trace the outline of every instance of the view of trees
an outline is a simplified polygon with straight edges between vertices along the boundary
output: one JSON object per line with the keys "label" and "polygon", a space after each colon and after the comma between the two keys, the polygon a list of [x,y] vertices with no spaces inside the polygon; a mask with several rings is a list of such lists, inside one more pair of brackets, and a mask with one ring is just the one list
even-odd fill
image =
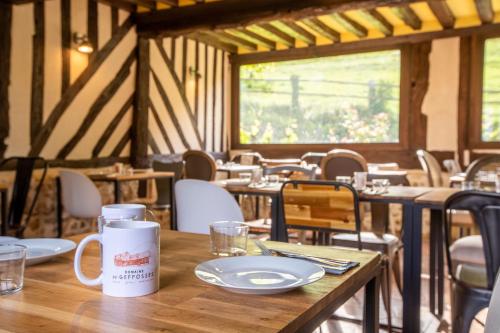
{"label": "view of trees", "polygon": [[392,50],[351,55],[269,63],[242,66],[240,72],[240,143],[344,143],[399,142],[399,106],[400,54],[399,50]]}
{"label": "view of trees", "polygon": [[500,141],[500,57],[500,38],[496,38],[494,39],[487,39],[485,46],[485,53],[483,77],[483,91],[482,124],[482,141]]}

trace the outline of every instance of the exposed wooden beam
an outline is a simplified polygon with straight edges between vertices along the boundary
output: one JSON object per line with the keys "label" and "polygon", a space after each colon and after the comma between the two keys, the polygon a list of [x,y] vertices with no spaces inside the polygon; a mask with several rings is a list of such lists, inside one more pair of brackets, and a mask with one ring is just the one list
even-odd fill
{"label": "exposed wooden beam", "polygon": [[455,18],[445,0],[429,0],[428,3],[429,6],[434,15],[435,15],[444,29],[454,28]]}
{"label": "exposed wooden beam", "polygon": [[122,0],[124,1],[133,4],[137,5],[142,6],[151,10],[155,10],[156,8],[156,2],[151,0]]}
{"label": "exposed wooden beam", "polygon": [[393,7],[392,9],[393,13],[407,25],[414,29],[415,30],[420,30],[422,26],[422,22],[421,20],[413,10],[407,5],[403,5],[401,6]]}
{"label": "exposed wooden beam", "polygon": [[126,1],[128,0],[98,0],[98,2],[114,7],[131,12],[133,12],[136,10],[136,6],[135,5],[128,2]]}
{"label": "exposed wooden beam", "polygon": [[207,32],[209,35],[222,41],[230,44],[234,44],[240,47],[242,47],[251,51],[256,51],[258,48],[256,44],[247,40],[230,34],[225,32],[216,32],[218,33],[211,32]]}
{"label": "exposed wooden beam", "polygon": [[362,10],[359,12],[363,17],[366,20],[371,24],[378,30],[386,36],[390,36],[393,35],[394,29],[393,25],[387,21],[387,20],[380,12],[375,9],[371,9],[367,10]]}
{"label": "exposed wooden beam", "polygon": [[187,36],[187,37],[198,41],[202,43],[207,44],[216,48],[222,49],[230,53],[237,53],[238,49],[235,45],[231,44],[225,43],[213,37],[206,33],[199,32],[197,33],[192,33],[188,35]]}
{"label": "exposed wooden beam", "polygon": [[0,60],[0,77],[2,78],[0,81],[0,159],[4,158],[5,152],[8,146],[5,144],[5,140],[9,135],[10,130],[9,121],[9,102],[8,93],[10,81],[9,79],[10,75],[11,41],[12,42],[11,32],[12,26],[12,4],[6,4],[0,3]]}
{"label": "exposed wooden beam", "polygon": [[332,18],[342,25],[345,29],[358,37],[362,38],[367,36],[368,32],[366,28],[343,13],[332,13]]}
{"label": "exposed wooden beam", "polygon": [[302,41],[309,45],[316,45],[316,36],[300,26],[294,22],[287,22],[277,21],[271,24],[275,25],[274,26],[288,34],[294,38]]}
{"label": "exposed wooden beam", "polygon": [[36,1],[33,8],[34,10],[34,29],[32,55],[32,73],[31,96],[30,141],[33,145],[43,125],[44,78],[45,30],[45,9],[43,1]]}
{"label": "exposed wooden beam", "polygon": [[330,14],[334,12],[342,12],[347,10],[370,9],[382,6],[396,6],[416,2],[420,0],[309,0],[305,1],[287,0],[232,0],[230,1],[222,1],[208,2],[194,6],[184,6],[152,12],[138,13],[137,18],[137,31],[142,34],[158,35],[162,34],[169,35],[187,34],[192,32],[206,30],[220,30],[244,27],[254,24],[264,23],[278,20],[295,21],[310,17]]}
{"label": "exposed wooden beam", "polygon": [[257,26],[248,27],[254,31],[259,31],[258,33],[262,34],[268,38],[269,38],[285,45],[288,47],[295,47],[295,39],[289,35],[280,30],[269,23],[265,23]]}
{"label": "exposed wooden beam", "polygon": [[70,72],[71,44],[72,40],[71,31],[71,0],[61,0],[60,4],[61,12],[60,16],[61,20],[61,56],[62,60],[61,69],[61,95],[63,95],[66,90],[70,85]]}
{"label": "exposed wooden beam", "polygon": [[157,2],[165,4],[173,7],[177,7],[179,5],[179,1],[177,0],[156,0]]}
{"label": "exposed wooden beam", "polygon": [[492,6],[492,1],[490,0],[475,0],[475,2],[476,8],[482,23],[484,24],[493,22],[494,16],[494,12]]}
{"label": "exposed wooden beam", "polygon": [[246,39],[256,44],[272,50],[276,49],[276,43],[273,41],[253,32],[249,30],[244,28],[239,28],[241,29],[234,29],[228,30],[228,32],[241,38]]}
{"label": "exposed wooden beam", "polygon": [[242,64],[251,64],[256,63],[286,60],[294,60],[315,57],[329,56],[337,54],[344,54],[356,52],[367,52],[376,48],[390,48],[408,44],[419,43],[435,39],[468,36],[476,34],[486,34],[497,33],[500,29],[500,22],[472,27],[449,29],[413,34],[393,36],[375,39],[362,40],[324,45],[312,47],[270,51],[266,52],[249,54],[235,55],[231,55],[231,63],[235,65]]}
{"label": "exposed wooden beam", "polygon": [[307,18],[302,21],[304,24],[324,37],[333,41],[334,42],[339,42],[340,40],[340,33],[331,28],[323,22],[317,18]]}

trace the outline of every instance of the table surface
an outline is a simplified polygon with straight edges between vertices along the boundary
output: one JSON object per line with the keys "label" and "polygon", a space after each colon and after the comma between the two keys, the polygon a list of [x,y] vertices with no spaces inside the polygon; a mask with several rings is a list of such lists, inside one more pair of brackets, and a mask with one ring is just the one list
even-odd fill
{"label": "table surface", "polygon": [[[196,265],[213,257],[208,250],[208,236],[162,230],[161,241],[160,291],[148,296],[133,298],[116,298],[103,295],[98,287],[86,287],[76,280],[73,270],[73,251],[51,262],[29,267],[25,270],[25,285],[22,291],[12,295],[2,296],[0,310],[2,314],[2,330],[9,331],[66,332],[72,331],[117,332],[165,331],[174,332],[293,332],[322,315],[321,310],[328,308],[335,309],[377,274],[380,268],[380,255],[372,252],[268,242],[270,246],[283,249],[291,249],[317,255],[352,259],[360,262],[360,266],[341,276],[327,275],[317,282],[281,295],[257,296],[234,294],[204,283],[196,278],[193,272]],[[85,253],[82,263],[83,271],[90,276],[98,275],[99,268],[98,248],[96,243],[91,243]],[[248,253],[259,254],[252,245]],[[84,235],[71,238],[78,242]]]}
{"label": "table surface", "polygon": [[460,189],[452,188],[434,188],[429,192],[422,195],[415,199],[416,203],[424,205],[443,205],[446,200],[454,193],[460,192]]}
{"label": "table surface", "polygon": [[261,168],[260,167],[259,165],[247,165],[235,164],[233,165],[223,165],[217,166],[217,171],[235,172],[250,171],[257,169]]}
{"label": "table surface", "polygon": [[107,174],[89,174],[88,177],[93,180],[108,181],[124,181],[143,180],[159,178],[170,178],[175,177],[175,173],[173,172],[148,171],[146,172],[141,172],[130,174],[119,174],[115,173]]}

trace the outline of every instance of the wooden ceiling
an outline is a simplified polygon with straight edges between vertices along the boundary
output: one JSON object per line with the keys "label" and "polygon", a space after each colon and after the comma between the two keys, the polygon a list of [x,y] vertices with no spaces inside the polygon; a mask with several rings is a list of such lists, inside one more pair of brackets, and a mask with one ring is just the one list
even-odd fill
{"label": "wooden ceiling", "polygon": [[306,0],[221,0],[217,1],[189,0],[163,0],[159,1],[141,0],[126,0],[138,4],[137,24],[139,33],[152,36],[171,36],[184,35],[223,48],[229,52],[238,54],[306,47],[413,34],[494,24],[500,21],[500,0],[377,0]]}

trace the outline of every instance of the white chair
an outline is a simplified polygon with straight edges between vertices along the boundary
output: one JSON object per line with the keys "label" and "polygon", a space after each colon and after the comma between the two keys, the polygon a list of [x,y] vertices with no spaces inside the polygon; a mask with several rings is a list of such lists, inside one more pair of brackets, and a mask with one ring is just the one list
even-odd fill
{"label": "white chair", "polygon": [[177,225],[179,231],[203,234],[209,234],[209,224],[218,221],[232,221],[245,222],[240,208],[233,196],[223,188],[209,182],[191,179],[179,180],[175,185],[175,192],[177,215]]}
{"label": "white chair", "polygon": [[490,302],[487,316],[485,326],[485,333],[500,333],[500,316],[498,315],[500,312],[500,275],[498,275],[496,283],[492,295]]}
{"label": "white chair", "polygon": [[78,218],[95,218],[101,215],[102,198],[100,193],[94,183],[85,175],[79,172],[71,170],[61,170],[59,174],[62,191],[62,201],[64,209],[72,216]]}

